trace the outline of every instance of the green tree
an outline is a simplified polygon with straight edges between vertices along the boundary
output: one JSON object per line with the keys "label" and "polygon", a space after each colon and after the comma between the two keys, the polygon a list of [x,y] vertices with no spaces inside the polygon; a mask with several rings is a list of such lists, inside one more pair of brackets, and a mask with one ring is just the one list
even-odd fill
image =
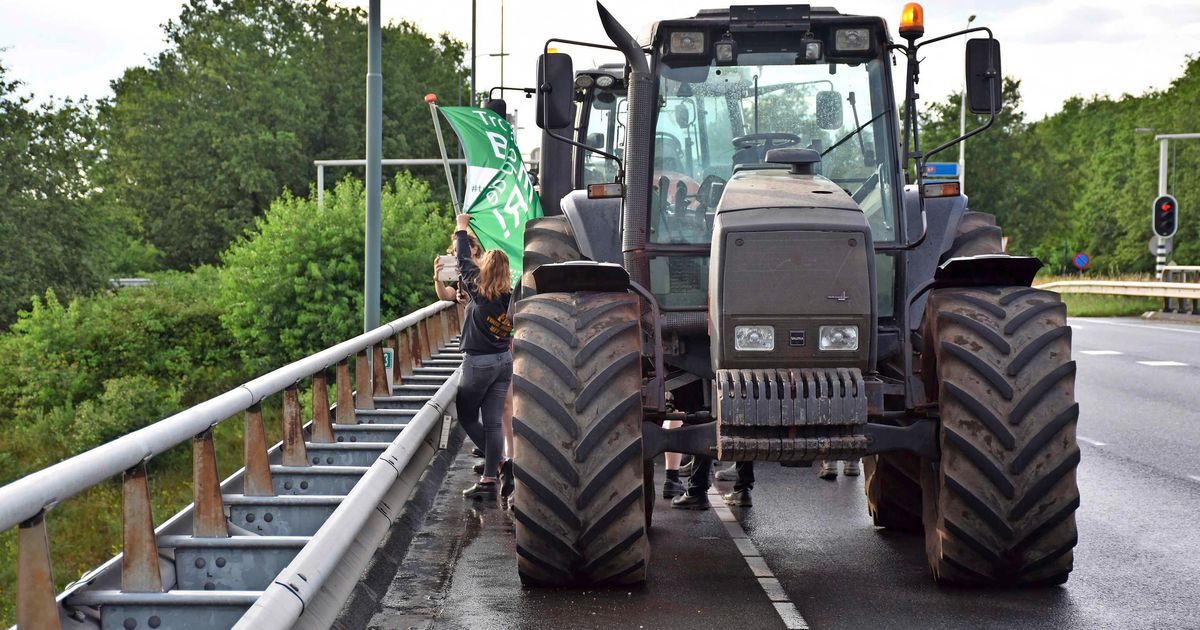
{"label": "green tree", "polygon": [[116,266],[109,257],[124,244],[128,225],[94,192],[87,176],[89,168],[99,159],[92,108],[85,102],[34,103],[33,96],[18,96],[19,82],[6,79],[6,69],[0,63],[0,270],[0,329],[14,322],[18,310],[29,307],[31,298],[49,288],[66,297],[76,296],[102,285]]}
{"label": "green tree", "polygon": [[[362,332],[363,223],[364,188],[360,181],[346,178],[325,198],[324,210],[318,210],[314,195],[299,197],[286,194],[274,203],[252,233],[232,246],[225,256],[221,276],[221,292],[225,313],[222,320],[242,352],[246,364],[259,371],[284,365]],[[435,254],[443,252],[449,243],[452,226],[447,214],[431,201],[428,184],[403,172],[385,189],[382,199],[381,311],[385,321],[433,302],[432,263]]]}
{"label": "green tree", "polygon": [[[190,0],[178,19],[165,25],[169,47],[145,67],[131,68],[113,82],[114,98],[100,109],[108,165],[102,182],[122,205],[135,209],[150,242],[163,252],[167,266],[181,269],[216,261],[221,251],[259,217],[282,190],[305,196],[313,179],[313,159],[354,157],[364,155],[363,79],[366,59],[366,17],[363,11],[333,5],[325,0]],[[445,37],[435,41],[407,22],[388,24],[383,30],[383,70],[386,81],[384,92],[384,153],[390,157],[424,157],[436,154],[427,108],[420,97],[428,91],[457,95],[462,77],[463,44]]]}

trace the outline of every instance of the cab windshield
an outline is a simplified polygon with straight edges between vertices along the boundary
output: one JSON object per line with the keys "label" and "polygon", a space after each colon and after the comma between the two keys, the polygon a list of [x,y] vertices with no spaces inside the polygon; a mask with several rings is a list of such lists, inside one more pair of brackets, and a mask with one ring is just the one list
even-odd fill
{"label": "cab windshield", "polygon": [[734,169],[765,165],[767,150],[785,147],[812,148],[823,155],[819,173],[844,188],[867,214],[875,243],[896,241],[894,168],[889,129],[892,104],[885,87],[886,71],[879,59],[854,63],[799,64],[795,52],[740,53],[736,65],[675,67],[660,59],[652,180],[653,190],[649,229],[651,242],[670,244],[702,244],[710,241],[715,208],[719,195],[710,194],[730,178]]}

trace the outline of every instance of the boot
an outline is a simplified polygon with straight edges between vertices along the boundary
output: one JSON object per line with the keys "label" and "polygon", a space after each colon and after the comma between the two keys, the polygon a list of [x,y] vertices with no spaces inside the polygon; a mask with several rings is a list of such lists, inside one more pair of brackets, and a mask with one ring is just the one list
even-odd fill
{"label": "boot", "polygon": [[827,460],[823,461],[818,475],[820,479],[829,480],[835,480],[838,474],[837,465],[837,460]]}
{"label": "boot", "polygon": [[688,491],[674,498],[671,503],[672,507],[677,509],[694,510],[708,510],[711,506],[706,492],[698,489],[697,494],[692,494]]}
{"label": "boot", "polygon": [[747,488],[741,490],[735,490],[724,495],[723,499],[726,504],[730,506],[745,507],[752,507],[751,489]]}
{"label": "boot", "polygon": [[495,500],[496,496],[497,486],[496,482],[485,482],[479,481],[469,488],[463,491],[464,498],[479,500]]}
{"label": "boot", "polygon": [[854,459],[852,460],[847,460],[843,461],[842,475],[852,477],[860,475],[860,464],[858,459]]}
{"label": "boot", "polygon": [[671,499],[685,493],[685,486],[681,481],[677,480],[668,479],[664,479],[662,494],[664,499]]}
{"label": "boot", "polygon": [[515,477],[512,459],[507,459],[502,463],[500,471],[501,481],[501,486],[500,493],[502,497],[507,497],[511,495],[515,489]]}

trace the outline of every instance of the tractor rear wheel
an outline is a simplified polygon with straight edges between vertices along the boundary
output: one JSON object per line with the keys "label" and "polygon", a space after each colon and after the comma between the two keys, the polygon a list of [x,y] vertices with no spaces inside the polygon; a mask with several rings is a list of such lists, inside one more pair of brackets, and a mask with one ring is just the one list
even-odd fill
{"label": "tractor rear wheel", "polygon": [[1081,457],[1075,436],[1079,408],[1074,397],[1075,364],[1071,359],[1071,330],[1065,321],[1066,311],[1057,294],[1025,286],[935,289],[926,304],[924,374],[937,377],[926,383],[931,399],[940,400],[939,462],[921,462],[927,554],[935,579],[943,583],[966,585],[1041,585],[1065,583],[1073,564],[1073,549],[1077,541],[1075,511],[1080,503],[1075,472]]}
{"label": "tractor rear wheel", "polygon": [[514,366],[515,497],[514,514],[519,574],[524,584],[552,586],[641,583],[645,580],[649,556],[645,502],[652,500],[643,490],[640,304],[634,293],[543,293],[520,301],[515,315]]}
{"label": "tractor rear wheel", "polygon": [[922,532],[922,500],[919,459],[915,455],[905,452],[894,452],[863,457],[864,483],[869,512],[875,526],[907,533],[917,534]]}
{"label": "tractor rear wheel", "polygon": [[544,264],[549,264],[582,260],[583,257],[566,216],[553,216],[533,219],[528,222],[524,234],[524,243],[522,267],[521,294],[522,298],[536,294],[536,284],[533,277],[533,271]]}
{"label": "tractor rear wheel", "polygon": [[964,213],[958,224],[954,241],[948,251],[941,258],[942,262],[951,258],[1003,253],[1002,233],[1001,228],[997,226],[995,216],[989,213],[975,212],[968,211]]}

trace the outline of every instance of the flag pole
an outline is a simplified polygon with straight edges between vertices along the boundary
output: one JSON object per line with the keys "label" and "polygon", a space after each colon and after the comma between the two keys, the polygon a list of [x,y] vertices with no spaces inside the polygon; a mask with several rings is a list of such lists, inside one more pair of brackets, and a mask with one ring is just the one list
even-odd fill
{"label": "flag pole", "polygon": [[425,102],[429,105],[441,156],[443,163],[449,191],[454,209],[456,214],[462,213],[452,176],[451,169],[443,137],[440,126],[436,94],[430,93],[425,96]]}

